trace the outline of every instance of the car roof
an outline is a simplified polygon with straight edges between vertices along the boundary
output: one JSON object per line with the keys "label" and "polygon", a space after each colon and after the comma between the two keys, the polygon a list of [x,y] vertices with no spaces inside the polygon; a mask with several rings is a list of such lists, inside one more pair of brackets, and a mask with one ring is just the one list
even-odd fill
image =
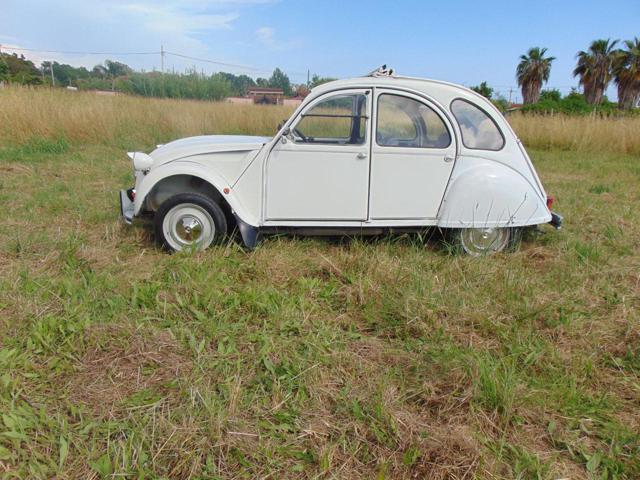
{"label": "car roof", "polygon": [[410,91],[416,91],[434,99],[444,106],[448,106],[454,98],[462,98],[487,107],[494,107],[486,98],[466,87],[452,83],[437,80],[391,75],[370,76],[358,77],[333,81],[315,87],[310,91],[314,97],[330,91],[349,88],[369,88],[373,87],[384,88],[397,88]]}

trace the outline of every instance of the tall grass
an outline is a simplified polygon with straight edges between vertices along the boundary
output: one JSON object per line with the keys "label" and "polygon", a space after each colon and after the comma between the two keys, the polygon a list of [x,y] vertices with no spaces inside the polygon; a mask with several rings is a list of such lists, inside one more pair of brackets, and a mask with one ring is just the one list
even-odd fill
{"label": "tall grass", "polygon": [[[278,124],[292,113],[292,109],[287,107],[228,104],[223,102],[208,102],[184,100],[152,99],[120,95],[112,97],[99,96],[92,93],[11,86],[0,90],[0,143],[18,145],[44,139],[63,140],[72,144],[100,144],[120,146],[151,145],[184,136],[202,134],[251,134],[270,135],[274,133]],[[558,149],[585,152],[604,152],[628,154],[640,154],[640,117],[621,118],[526,115],[511,115],[509,120],[527,147],[538,149]]]}
{"label": "tall grass", "polygon": [[72,144],[90,144],[123,145],[150,144],[184,136],[215,133],[226,134],[237,133],[259,135],[272,135],[279,123],[290,115],[292,109],[278,106],[260,106],[186,100],[152,99],[124,95],[102,96],[89,92],[73,92],[40,88],[11,87],[0,89],[0,144],[19,145],[42,139],[63,139]]}
{"label": "tall grass", "polygon": [[526,146],[537,149],[558,149],[585,152],[640,154],[640,117],[603,117],[595,115],[591,116],[545,115],[527,115],[517,114],[509,117],[509,121]]}

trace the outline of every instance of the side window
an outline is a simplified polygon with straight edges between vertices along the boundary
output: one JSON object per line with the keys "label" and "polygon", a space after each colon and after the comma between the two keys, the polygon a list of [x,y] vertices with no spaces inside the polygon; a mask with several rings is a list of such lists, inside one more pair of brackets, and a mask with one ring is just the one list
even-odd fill
{"label": "side window", "polygon": [[495,122],[483,110],[467,101],[460,99],[455,99],[451,105],[451,109],[461,129],[463,143],[467,148],[498,151],[502,149],[505,142],[503,136]]}
{"label": "side window", "polygon": [[341,145],[365,143],[366,133],[366,116],[367,96],[363,94],[345,94],[333,96],[320,102],[302,114],[301,120],[297,123],[292,132],[296,143],[331,144]]}
{"label": "side window", "polygon": [[451,137],[443,120],[432,108],[418,101],[404,96],[389,94],[383,94],[378,97],[376,143],[381,146],[424,148],[447,148],[451,142]]}

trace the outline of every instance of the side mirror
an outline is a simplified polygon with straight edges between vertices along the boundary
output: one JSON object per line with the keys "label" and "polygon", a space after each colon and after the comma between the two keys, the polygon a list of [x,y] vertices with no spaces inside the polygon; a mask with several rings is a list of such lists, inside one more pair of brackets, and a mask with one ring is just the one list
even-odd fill
{"label": "side mirror", "polygon": [[291,130],[290,127],[286,127],[283,131],[282,134],[281,139],[280,139],[283,144],[287,143],[288,140],[291,134]]}

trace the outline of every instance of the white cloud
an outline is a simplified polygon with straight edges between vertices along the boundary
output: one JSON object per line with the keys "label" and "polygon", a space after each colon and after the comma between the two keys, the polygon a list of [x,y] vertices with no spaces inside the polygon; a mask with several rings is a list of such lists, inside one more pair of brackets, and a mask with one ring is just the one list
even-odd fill
{"label": "white cloud", "polygon": [[256,30],[255,34],[257,42],[263,46],[273,51],[281,51],[288,50],[297,46],[301,43],[299,40],[282,41],[277,38],[276,31],[273,27],[263,26]]}
{"label": "white cloud", "polygon": [[19,41],[19,39],[15,37],[6,35],[0,35],[0,40],[2,40],[6,42],[14,42]]}
{"label": "white cloud", "polygon": [[268,27],[260,27],[256,32],[256,36],[258,41],[264,45],[273,48],[276,44],[274,37],[275,35],[275,29]]}
{"label": "white cloud", "polygon": [[175,33],[183,35],[191,35],[212,30],[232,28],[232,23],[239,18],[239,14],[235,12],[216,14],[204,13],[200,10],[185,9],[173,6],[136,3],[118,6],[115,13],[136,16],[142,27],[160,33]]}
{"label": "white cloud", "polygon": [[[167,51],[234,64],[247,63],[229,55],[230,49],[225,47],[225,39],[232,36],[231,30],[242,28],[238,23],[244,12],[258,5],[275,3],[281,0],[69,0],[54,3],[49,0],[30,0],[33,4],[27,5],[21,0],[9,0],[8,6],[0,16],[0,41],[5,52],[7,45],[48,50],[110,52],[156,52],[162,44]],[[160,68],[160,55],[119,55],[108,54],[90,55],[60,54],[44,52],[22,52],[36,63],[52,60],[77,66],[84,65],[90,68],[108,58],[125,62],[135,67],[148,70]],[[206,71],[215,71],[217,67],[169,55],[165,59],[165,68],[180,71],[195,66]],[[284,46],[273,37],[269,49],[278,50]],[[39,10],[35,16],[33,10]]]}

